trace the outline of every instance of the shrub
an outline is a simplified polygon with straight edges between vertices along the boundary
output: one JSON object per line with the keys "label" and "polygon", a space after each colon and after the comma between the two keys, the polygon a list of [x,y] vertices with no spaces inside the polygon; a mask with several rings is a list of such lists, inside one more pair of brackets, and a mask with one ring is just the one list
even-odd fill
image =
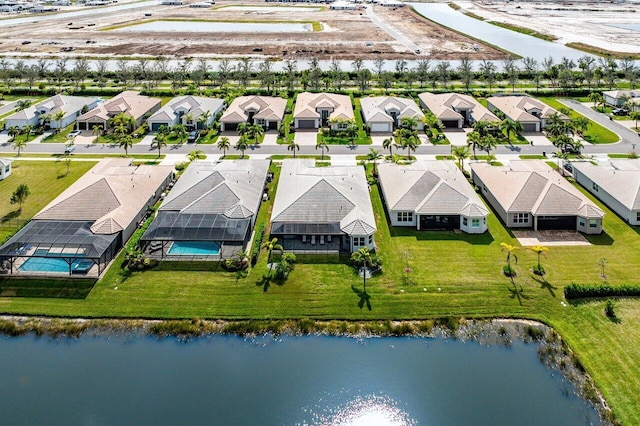
{"label": "shrub", "polygon": [[565,299],[592,298],[622,297],[625,296],[640,296],[640,286],[631,285],[627,284],[613,287],[609,285],[585,285],[572,283],[564,288]]}
{"label": "shrub", "polygon": [[542,276],[546,274],[544,267],[540,266],[538,269],[538,265],[534,265],[532,269],[534,274],[537,275]]}
{"label": "shrub", "polygon": [[185,170],[189,163],[187,162],[181,162],[175,164],[175,169],[179,172],[181,172]]}
{"label": "shrub", "polygon": [[505,276],[510,277],[514,277],[517,275],[515,269],[512,267],[508,265],[504,265],[506,266],[503,266],[503,272]]}
{"label": "shrub", "polygon": [[615,304],[613,300],[609,299],[607,299],[605,306],[605,314],[608,318],[613,319],[617,318],[616,317],[615,308]]}
{"label": "shrub", "polygon": [[265,225],[261,222],[256,226],[254,243],[253,243],[251,251],[251,263],[254,267],[257,262],[262,244],[264,233]]}

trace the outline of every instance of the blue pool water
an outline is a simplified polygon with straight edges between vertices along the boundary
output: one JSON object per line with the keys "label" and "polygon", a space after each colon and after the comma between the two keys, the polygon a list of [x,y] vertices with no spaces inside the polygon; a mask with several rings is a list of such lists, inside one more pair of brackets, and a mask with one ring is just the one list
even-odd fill
{"label": "blue pool water", "polygon": [[215,255],[219,254],[220,248],[220,244],[213,242],[202,242],[194,241],[190,242],[187,241],[183,242],[174,242],[168,252],[169,255]]}
{"label": "blue pool water", "polygon": [[23,271],[32,272],[44,272],[69,273],[69,265],[65,260],[57,258],[44,258],[30,257],[21,265],[19,269]]}

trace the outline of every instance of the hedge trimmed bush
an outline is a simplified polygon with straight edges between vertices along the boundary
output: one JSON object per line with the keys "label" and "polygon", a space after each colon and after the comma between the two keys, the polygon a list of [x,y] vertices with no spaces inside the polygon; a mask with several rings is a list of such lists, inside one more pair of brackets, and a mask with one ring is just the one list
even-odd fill
{"label": "hedge trimmed bush", "polygon": [[630,285],[622,285],[613,287],[607,284],[601,285],[585,285],[572,283],[564,288],[565,299],[592,298],[622,297],[625,296],[640,296],[640,286]]}

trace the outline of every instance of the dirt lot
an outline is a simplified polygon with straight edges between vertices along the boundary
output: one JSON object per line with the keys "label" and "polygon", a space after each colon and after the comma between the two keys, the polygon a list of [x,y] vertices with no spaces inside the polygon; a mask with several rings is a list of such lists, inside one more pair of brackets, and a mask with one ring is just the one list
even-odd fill
{"label": "dirt lot", "polygon": [[[45,20],[0,28],[0,52],[30,54],[112,56],[116,55],[219,56],[243,56],[288,58],[349,59],[357,58],[368,59],[392,59],[409,58],[458,59],[463,55],[468,55],[470,59],[502,59],[506,54],[484,45],[478,53],[471,46],[480,43],[425,20],[407,7],[393,8],[369,5],[382,24],[373,23],[366,10],[331,10],[327,5],[320,5],[316,8],[303,8],[295,6],[310,6],[306,3],[267,3],[256,0],[242,2],[250,10],[240,10],[224,6],[239,6],[238,2],[220,1],[210,9],[156,5],[121,11],[115,11],[104,8],[91,15]],[[275,21],[298,22],[320,22],[322,31],[290,33],[267,33],[237,32],[233,33],[168,31],[164,32],[131,32],[132,26],[125,31],[109,28],[115,26],[141,23],[164,19],[188,20],[181,25],[188,26],[190,20],[271,22]],[[72,52],[60,53],[62,47],[75,48]],[[32,43],[22,44],[26,39]]]}

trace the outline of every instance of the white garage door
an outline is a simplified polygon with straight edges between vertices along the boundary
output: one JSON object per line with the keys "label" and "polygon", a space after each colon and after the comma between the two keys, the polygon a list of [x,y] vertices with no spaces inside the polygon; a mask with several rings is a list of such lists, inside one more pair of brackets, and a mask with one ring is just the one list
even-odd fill
{"label": "white garage door", "polygon": [[391,132],[391,123],[371,123],[371,132]]}

